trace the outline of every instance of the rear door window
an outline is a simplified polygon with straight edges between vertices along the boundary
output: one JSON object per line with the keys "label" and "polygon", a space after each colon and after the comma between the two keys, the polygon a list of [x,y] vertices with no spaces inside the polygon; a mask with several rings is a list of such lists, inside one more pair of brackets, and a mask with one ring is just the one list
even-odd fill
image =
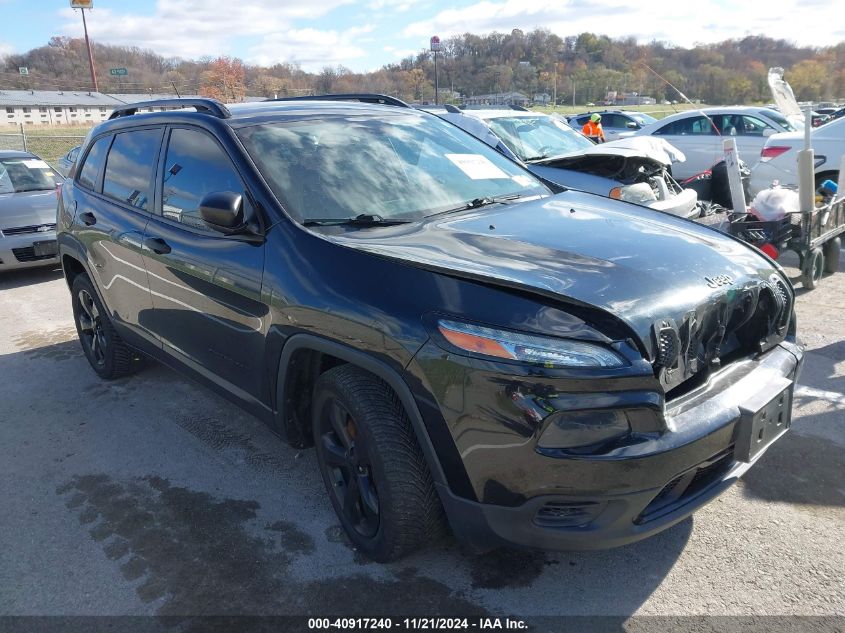
{"label": "rear door window", "polygon": [[153,188],[153,174],[157,163],[162,131],[158,129],[142,129],[117,134],[108,155],[103,184],[103,194],[120,202],[141,209],[148,209],[151,204]]}
{"label": "rear door window", "polygon": [[711,120],[704,116],[681,118],[665,125],[656,131],[655,134],[660,135],[694,135],[698,136],[711,135],[715,134]]}
{"label": "rear door window", "polygon": [[79,184],[90,189],[96,189],[99,179],[99,175],[103,166],[112,137],[110,135],[101,138],[94,142],[86,157],[81,169],[76,172],[79,174],[78,180]]}

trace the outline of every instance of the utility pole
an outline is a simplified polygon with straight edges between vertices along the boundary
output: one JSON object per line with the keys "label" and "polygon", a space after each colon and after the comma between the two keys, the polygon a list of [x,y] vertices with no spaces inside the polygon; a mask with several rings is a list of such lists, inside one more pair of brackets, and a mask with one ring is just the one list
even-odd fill
{"label": "utility pole", "polygon": [[92,83],[95,92],[99,92],[97,80],[95,72],[94,62],[89,38],[87,28],[87,24],[85,16],[85,8],[81,6],[79,7],[82,13],[82,15],[84,32],[88,56],[89,65]]}

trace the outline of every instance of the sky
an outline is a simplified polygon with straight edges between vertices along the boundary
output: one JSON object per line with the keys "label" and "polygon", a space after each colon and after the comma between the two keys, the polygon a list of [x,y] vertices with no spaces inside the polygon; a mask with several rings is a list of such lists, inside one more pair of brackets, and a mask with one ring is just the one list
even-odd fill
{"label": "sky", "polygon": [[[189,58],[229,55],[253,64],[296,63],[309,72],[340,64],[354,71],[373,70],[426,48],[432,34],[442,38],[466,32],[483,33],[545,27],[562,37],[588,31],[616,37],[633,36],[643,42],[658,40],[685,47],[753,34],[785,39],[800,45],[824,46],[845,40],[845,0],[770,0],[764,3],[745,0],[699,0],[683,2],[659,0],[377,0],[94,0],[94,9],[87,13],[89,33],[96,42],[149,48],[162,55]],[[82,20],[78,11],[71,10],[69,0],[0,0],[0,55],[25,51],[44,44],[54,35],[82,36]]]}

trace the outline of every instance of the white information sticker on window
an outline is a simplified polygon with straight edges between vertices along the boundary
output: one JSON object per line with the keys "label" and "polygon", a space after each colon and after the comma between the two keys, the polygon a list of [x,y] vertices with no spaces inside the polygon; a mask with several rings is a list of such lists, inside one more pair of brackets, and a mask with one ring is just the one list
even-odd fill
{"label": "white information sticker on window", "polygon": [[516,175],[512,177],[513,181],[522,186],[527,187],[531,186],[534,182],[532,178],[526,175]]}
{"label": "white information sticker on window", "polygon": [[30,169],[49,169],[48,165],[45,161],[38,159],[29,159],[22,161],[25,166]]}
{"label": "white information sticker on window", "polygon": [[486,179],[506,179],[510,177],[488,159],[482,155],[472,154],[446,154],[444,155],[471,179],[475,180]]}

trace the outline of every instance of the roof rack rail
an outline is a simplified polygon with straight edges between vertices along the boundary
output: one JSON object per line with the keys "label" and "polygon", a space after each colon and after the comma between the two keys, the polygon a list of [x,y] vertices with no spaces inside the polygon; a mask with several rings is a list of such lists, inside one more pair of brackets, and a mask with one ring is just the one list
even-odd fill
{"label": "roof rack rail", "polygon": [[410,108],[411,106],[400,99],[386,95],[374,93],[340,93],[338,94],[329,94],[305,96],[275,98],[265,100],[274,102],[289,101],[323,101],[327,100],[334,101],[356,101],[368,103]]}
{"label": "roof rack rail", "polygon": [[231,114],[227,107],[215,99],[207,98],[173,98],[138,102],[129,104],[115,108],[109,118],[109,120],[136,114],[139,109],[158,107],[194,107],[197,111],[209,114],[218,118],[229,118]]}

